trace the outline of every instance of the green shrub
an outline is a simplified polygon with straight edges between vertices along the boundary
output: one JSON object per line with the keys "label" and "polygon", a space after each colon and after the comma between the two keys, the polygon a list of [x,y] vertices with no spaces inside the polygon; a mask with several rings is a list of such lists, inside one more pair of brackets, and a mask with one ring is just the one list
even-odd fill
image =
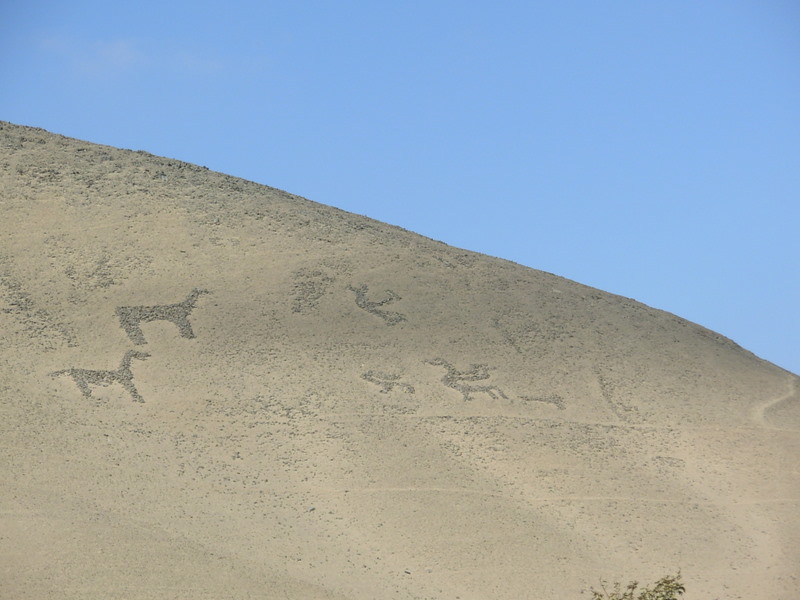
{"label": "green shrub", "polygon": [[666,576],[656,582],[652,588],[645,588],[639,589],[639,583],[635,581],[628,584],[623,591],[619,582],[615,583],[610,592],[606,587],[606,582],[601,581],[601,591],[591,588],[592,600],[676,600],[685,593],[685,588],[681,581],[681,575],[680,571],[674,576]]}

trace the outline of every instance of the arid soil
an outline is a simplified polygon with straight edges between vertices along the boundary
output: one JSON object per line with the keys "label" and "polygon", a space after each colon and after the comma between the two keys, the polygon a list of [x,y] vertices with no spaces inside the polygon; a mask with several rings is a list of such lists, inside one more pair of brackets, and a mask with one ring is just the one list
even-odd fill
{"label": "arid soil", "polygon": [[800,597],[800,378],[756,357],[727,339],[681,318],[544,272],[445,245],[401,229],[176,160],[86,143],[35,129],[0,122],[0,599],[38,600],[399,599],[474,600],[575,599],[601,579],[652,581],[681,568],[690,599],[792,600]]}

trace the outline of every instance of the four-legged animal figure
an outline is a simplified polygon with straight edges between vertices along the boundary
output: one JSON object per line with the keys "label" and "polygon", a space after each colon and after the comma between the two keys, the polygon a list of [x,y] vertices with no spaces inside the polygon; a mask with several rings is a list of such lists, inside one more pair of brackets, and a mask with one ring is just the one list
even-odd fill
{"label": "four-legged animal figure", "polygon": [[501,398],[506,399],[507,397],[503,391],[497,386],[487,386],[471,385],[465,382],[486,380],[490,377],[488,366],[474,363],[468,371],[458,371],[448,362],[440,358],[423,361],[428,364],[445,367],[446,373],[442,380],[445,385],[462,393],[465,401],[472,401],[472,394],[477,393],[484,393],[488,395],[493,399]]}
{"label": "four-legged animal figure", "polygon": [[[166,320],[176,325],[182,337],[191,339],[195,336],[188,318],[199,296],[210,292],[206,290],[194,289],[184,301],[166,305],[117,307],[116,313],[123,328],[134,344],[141,345],[147,343],[141,328],[141,323],[158,320]],[[72,368],[51,373],[52,377],[69,373],[85,397],[91,397],[91,385],[109,385],[118,383],[124,387],[135,401],[144,402],[133,383],[133,375],[131,369],[131,359],[143,360],[151,355],[131,350],[125,354],[118,370],[92,370]],[[441,381],[447,386],[460,392],[466,402],[472,400],[473,394],[483,393],[494,399],[500,398],[507,399],[506,395],[499,387],[492,385],[474,385],[468,382],[484,381],[489,378],[489,369],[486,365],[474,364],[467,371],[459,371],[451,364],[440,358],[423,361],[429,364],[443,367],[447,371]],[[378,307],[401,299],[394,292],[387,290],[388,297],[376,303],[367,299],[368,286],[349,287],[356,295],[356,302],[359,307],[384,319],[390,326],[406,319],[403,314],[382,310]],[[398,381],[399,376],[370,370],[361,376],[366,380],[380,386],[385,394],[397,386],[409,393],[414,393],[414,387]]]}
{"label": "four-legged animal figure", "polygon": [[50,374],[55,377],[64,374],[69,374],[85,397],[91,397],[91,385],[107,386],[116,383],[121,384],[136,402],[145,402],[133,384],[133,374],[131,368],[132,359],[146,360],[150,355],[146,353],[133,350],[129,350],[124,356],[118,370],[93,370],[73,368],[57,371]]}
{"label": "four-legged animal figure", "polygon": [[375,384],[381,387],[380,393],[389,393],[394,387],[399,387],[406,393],[415,394],[415,388],[408,384],[399,381],[400,375],[392,374],[378,371],[370,370],[360,376],[365,380]]}
{"label": "four-legged animal figure", "polygon": [[118,307],[115,311],[123,328],[133,343],[139,345],[145,344],[146,340],[140,326],[142,322],[146,322],[158,320],[165,320],[171,322],[177,326],[182,337],[187,338],[194,338],[195,336],[188,318],[195,305],[197,298],[202,294],[211,293],[206,290],[194,289],[184,301],[174,304],[147,306],[130,306]]}

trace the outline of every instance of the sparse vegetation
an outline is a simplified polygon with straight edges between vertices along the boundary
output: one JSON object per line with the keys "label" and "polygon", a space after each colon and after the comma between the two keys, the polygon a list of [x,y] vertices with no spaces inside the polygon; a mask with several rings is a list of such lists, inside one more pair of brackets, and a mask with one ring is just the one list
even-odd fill
{"label": "sparse vegetation", "polygon": [[647,587],[640,589],[638,581],[632,581],[623,590],[620,583],[616,581],[611,590],[607,589],[607,582],[601,581],[601,591],[591,588],[590,592],[593,600],[676,600],[685,593],[685,587],[681,581],[681,574],[679,570],[675,576],[666,576],[656,582],[652,588]]}

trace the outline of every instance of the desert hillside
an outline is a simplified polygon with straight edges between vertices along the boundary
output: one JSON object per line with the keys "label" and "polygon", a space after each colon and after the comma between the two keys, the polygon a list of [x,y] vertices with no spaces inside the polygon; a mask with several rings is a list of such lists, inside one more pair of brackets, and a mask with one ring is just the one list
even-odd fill
{"label": "desert hillside", "polygon": [[407,231],[177,160],[87,143],[36,129],[0,123],[0,599],[206,599],[466,600],[575,599],[601,578],[650,581],[681,568],[690,599],[792,600],[800,595],[800,384],[796,376],[764,361],[725,338],[674,315],[543,272],[439,243]]}

